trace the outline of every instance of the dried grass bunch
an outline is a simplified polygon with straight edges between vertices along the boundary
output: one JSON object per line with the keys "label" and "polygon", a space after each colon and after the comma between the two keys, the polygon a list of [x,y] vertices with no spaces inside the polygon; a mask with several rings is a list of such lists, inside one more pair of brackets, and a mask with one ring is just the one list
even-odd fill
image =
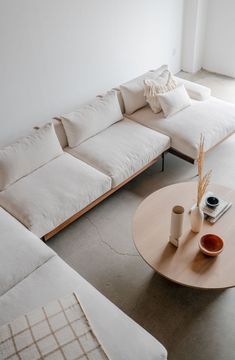
{"label": "dried grass bunch", "polygon": [[212,171],[211,169],[208,173],[207,172],[204,176],[203,173],[204,159],[205,155],[204,146],[204,138],[201,134],[200,141],[198,158],[197,163],[198,161],[198,177],[199,175],[198,183],[197,202],[197,206],[200,206],[201,201],[203,197],[210,182]]}

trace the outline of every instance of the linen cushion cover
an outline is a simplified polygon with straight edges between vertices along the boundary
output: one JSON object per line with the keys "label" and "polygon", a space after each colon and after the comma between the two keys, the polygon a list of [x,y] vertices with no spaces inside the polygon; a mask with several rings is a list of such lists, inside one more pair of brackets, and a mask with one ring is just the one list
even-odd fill
{"label": "linen cushion cover", "polygon": [[[114,91],[116,92],[119,104],[122,114],[126,113],[125,112],[125,108],[124,103],[120,89],[120,87],[115,87],[110,91]],[[111,92],[109,91],[104,94],[100,94],[96,96],[101,98],[104,97],[107,93]]]}
{"label": "linen cushion cover", "polygon": [[154,114],[148,105],[129,116],[129,118],[157,131],[167,135],[171,138],[171,147],[195,160],[198,156],[198,148],[200,140],[200,134],[202,133],[205,138],[205,151],[207,151],[230,135],[235,132],[235,105],[218,99],[211,96],[209,100],[203,101],[192,100],[192,105],[177,113],[167,118],[165,118],[162,112]]}
{"label": "linen cushion cover", "polygon": [[68,146],[68,142],[66,134],[62,123],[61,119],[57,118],[54,118],[52,121],[55,131],[56,134],[62,148]]}
{"label": "linen cushion cover", "polygon": [[158,95],[158,99],[164,114],[166,118],[167,117],[172,115],[179,111],[180,111],[191,105],[191,101],[189,96],[186,91],[184,85],[181,85],[168,92],[161,94]]}
{"label": "linen cushion cover", "polygon": [[128,178],[160,155],[170,147],[170,139],[166,136],[156,132],[128,119],[124,119],[100,133],[84,142],[74,149],[66,148],[64,150],[83,161],[96,168],[107,175],[112,178],[112,186],[113,188]]}
{"label": "linen cushion cover", "polygon": [[163,72],[168,69],[168,65],[164,65],[159,68],[155,70],[151,71],[149,71],[146,73],[130,81],[125,83],[120,86],[120,90],[122,95],[125,107],[125,113],[127,114],[131,114],[142,107],[146,106],[146,100],[144,94],[144,80],[149,79],[157,79],[162,73]]}
{"label": "linen cushion cover", "polygon": [[14,143],[0,150],[0,192],[16,181],[32,172],[53,159],[63,154],[63,151],[56,136],[53,125],[49,123],[39,129],[31,131],[33,132],[25,137],[21,138]]}
{"label": "linen cushion cover", "polygon": [[63,154],[15,183],[5,190],[0,193],[0,205],[4,208],[40,238],[54,229],[82,209],[88,205],[106,192],[111,189],[111,179],[104,174],[66,153]]}
{"label": "linen cushion cover", "polygon": [[158,78],[159,79],[150,79],[144,80],[145,87],[144,94],[146,98],[146,102],[149,104],[153,112],[156,113],[160,112],[162,109],[158,98],[158,94],[164,93],[169,91],[175,89],[176,85],[176,81],[174,80],[172,75],[170,71],[169,70],[165,70]]}
{"label": "linen cushion cover", "polygon": [[82,106],[76,110],[68,114],[63,115],[61,118],[68,140],[69,147],[74,147],[79,145],[84,141],[100,132],[108,127],[114,123],[121,120],[123,117],[120,107],[116,91],[109,91],[106,95],[101,97],[97,97],[92,103]]}
{"label": "linen cushion cover", "polygon": [[16,285],[20,281],[24,279],[27,275],[42,265],[55,255],[54,251],[48,247],[41,246],[41,241],[34,234],[30,232],[18,221],[2,208],[0,206],[0,296]]}

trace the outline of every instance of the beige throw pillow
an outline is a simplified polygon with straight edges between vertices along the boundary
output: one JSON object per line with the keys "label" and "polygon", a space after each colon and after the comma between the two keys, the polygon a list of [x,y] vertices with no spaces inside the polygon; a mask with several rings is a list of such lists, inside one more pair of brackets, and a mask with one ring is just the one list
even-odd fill
{"label": "beige throw pillow", "polygon": [[191,100],[184,86],[185,85],[181,85],[168,92],[161,94],[158,95],[158,98],[163,111],[165,117],[171,116],[172,115],[186,108],[191,105]]}
{"label": "beige throw pillow", "polygon": [[158,97],[159,94],[165,93],[174,89],[175,89],[177,84],[169,70],[165,70],[157,79],[150,79],[144,80],[145,89],[144,93],[146,100],[146,101],[149,105],[154,113],[158,113],[162,110]]}

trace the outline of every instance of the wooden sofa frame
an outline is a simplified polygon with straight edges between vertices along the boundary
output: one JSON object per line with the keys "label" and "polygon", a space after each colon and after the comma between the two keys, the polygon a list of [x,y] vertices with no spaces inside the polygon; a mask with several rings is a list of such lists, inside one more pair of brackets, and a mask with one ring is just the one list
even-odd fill
{"label": "wooden sofa frame", "polygon": [[161,155],[151,161],[138,171],[125,180],[121,183],[104,194],[91,203],[68,219],[64,222],[48,233],[42,237],[42,240],[46,241],[48,240],[77,219],[90,210],[100,203],[104,200],[122,187],[144,171],[155,163],[161,158],[162,162],[162,166],[161,171],[164,171],[165,159],[165,153],[162,153]]}

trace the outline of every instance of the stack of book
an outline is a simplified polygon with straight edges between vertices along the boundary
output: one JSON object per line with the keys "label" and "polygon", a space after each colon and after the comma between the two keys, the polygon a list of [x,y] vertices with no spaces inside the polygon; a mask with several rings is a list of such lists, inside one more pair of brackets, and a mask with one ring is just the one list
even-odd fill
{"label": "stack of book", "polygon": [[[213,224],[214,223],[219,219],[220,219],[223,214],[232,206],[232,203],[225,200],[219,197],[211,192],[207,192],[204,197],[202,201],[202,209],[204,213],[205,217],[206,220]],[[206,199],[210,196],[216,196],[219,200],[219,205],[214,208],[209,207],[206,203]]]}

